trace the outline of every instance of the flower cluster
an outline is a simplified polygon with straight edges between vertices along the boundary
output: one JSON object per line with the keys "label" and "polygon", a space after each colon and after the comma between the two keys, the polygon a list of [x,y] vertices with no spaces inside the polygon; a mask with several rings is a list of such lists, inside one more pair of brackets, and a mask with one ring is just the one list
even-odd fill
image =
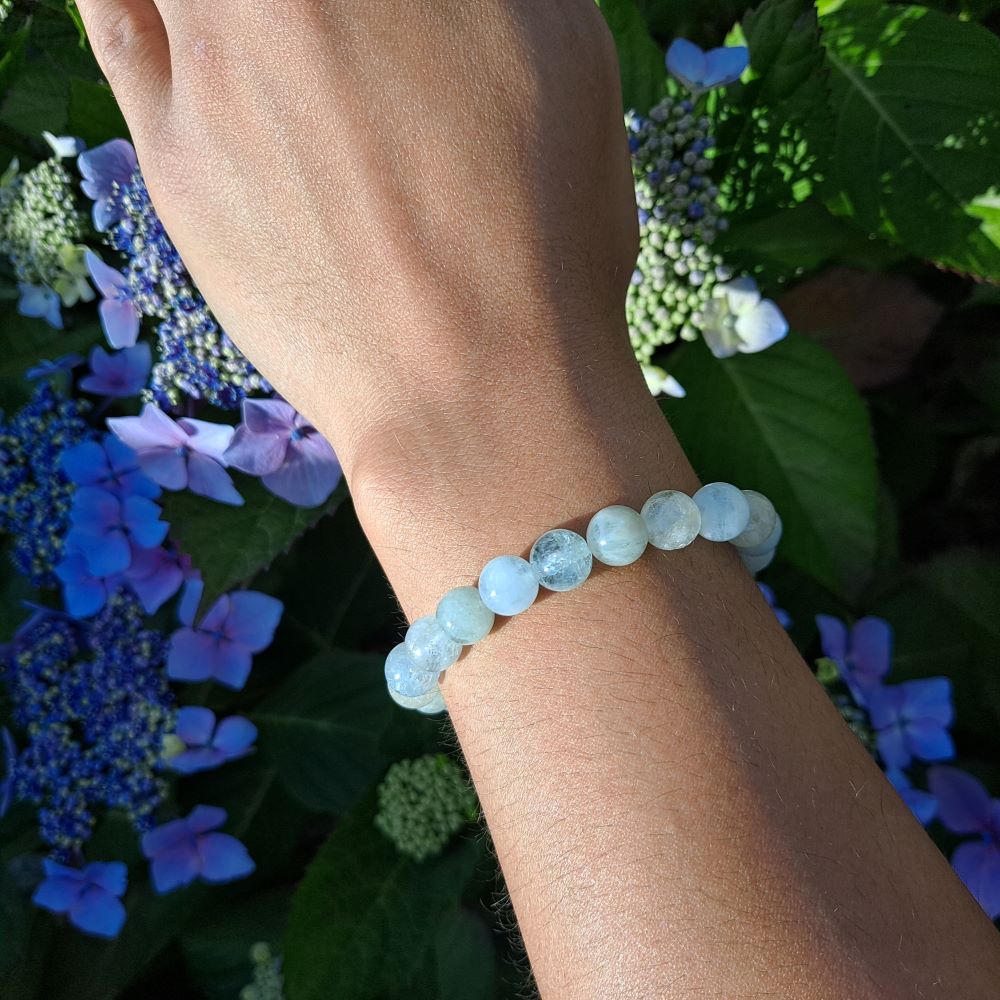
{"label": "flower cluster", "polygon": [[284,982],[281,970],[281,956],[273,954],[268,944],[264,942],[259,942],[251,948],[250,959],[254,966],[252,982],[242,989],[239,995],[239,1000],[284,1000]]}
{"label": "flower cluster", "polygon": [[465,774],[457,764],[443,753],[398,762],[390,768],[378,789],[378,809],[374,824],[396,847],[401,853],[417,861],[439,854],[451,838],[464,826],[476,819],[478,812],[478,800]]}
{"label": "flower cluster", "polygon": [[29,402],[8,421],[0,420],[0,529],[11,537],[11,555],[15,568],[39,588],[56,586],[55,568],[61,558],[75,486],[63,471],[60,461],[63,451],[91,438],[94,433],[85,421],[88,404],[64,397],[46,380],[37,385]]}
{"label": "flower cluster", "polygon": [[19,311],[25,315],[43,318],[56,329],[62,326],[61,305],[93,300],[94,294],[87,281],[81,242],[86,234],[86,218],[78,206],[74,179],[62,161],[61,155],[69,151],[66,140],[47,136],[56,154],[23,174],[14,162],[0,182],[0,252],[9,258],[19,284],[20,298]]}
{"label": "flower cluster", "polygon": [[[774,302],[762,298],[751,278],[732,280],[733,274],[713,247],[718,233],[728,226],[718,207],[719,190],[710,177],[714,141],[709,118],[698,114],[693,100],[667,96],[644,117],[631,110],[626,117],[640,227],[640,250],[625,305],[632,346],[653,392],[681,396],[684,390],[652,361],[658,349],[679,339],[689,341],[702,337],[718,358],[761,350],[785,336],[788,326]],[[747,66],[747,51],[739,46],[706,52],[680,38],[668,50],[667,67],[696,98],[705,90],[733,82]]]}
{"label": "flower cluster", "polygon": [[104,299],[100,311],[109,342],[116,347],[132,346],[137,338],[141,315],[157,319],[159,359],[153,368],[149,396],[166,408],[177,404],[183,396],[204,400],[224,409],[237,408],[244,396],[270,388],[219,327],[164,228],[152,204],[132,147],[123,140],[114,140],[79,156],[84,192],[93,199],[95,228],[106,233],[107,244],[124,255],[128,263],[124,275],[103,263],[94,255],[87,256],[91,274]]}

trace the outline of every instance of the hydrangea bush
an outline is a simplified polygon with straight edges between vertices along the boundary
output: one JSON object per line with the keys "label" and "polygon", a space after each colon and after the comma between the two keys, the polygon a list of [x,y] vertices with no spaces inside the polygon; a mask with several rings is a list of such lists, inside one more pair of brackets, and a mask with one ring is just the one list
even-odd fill
{"label": "hydrangea bush", "polygon": [[[212,314],[152,206],[124,122],[84,40],[72,0],[0,0],[0,826],[0,976],[10,1000],[174,996],[324,999],[336,996],[514,998],[529,988],[509,918],[494,903],[503,888],[446,715],[405,713],[384,696],[381,661],[399,637],[401,618],[354,516],[331,445],[243,357]],[[1000,237],[995,186],[1000,175],[1000,44],[994,3],[881,6],[857,0],[668,1],[599,0],[618,47],[641,244],[625,307],[635,359],[702,477],[744,483],[772,496],[784,519],[784,540],[759,586],[839,711],[991,918],[1000,918],[1000,687],[996,494],[1000,432]],[[407,940],[404,958],[382,962],[387,941]]]}

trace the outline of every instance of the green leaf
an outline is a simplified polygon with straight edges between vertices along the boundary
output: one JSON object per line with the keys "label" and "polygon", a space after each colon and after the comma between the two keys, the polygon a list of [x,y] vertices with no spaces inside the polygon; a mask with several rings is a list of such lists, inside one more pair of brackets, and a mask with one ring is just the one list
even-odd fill
{"label": "green leaf", "polygon": [[746,0],[636,0],[636,4],[655,36],[666,43],[677,37],[687,38],[705,47],[720,45],[727,29],[739,18],[748,5]]}
{"label": "green leaf", "polygon": [[337,996],[355,1000],[414,1000],[438,997],[433,985],[418,975],[435,944],[436,929],[443,916],[454,909],[479,855],[478,845],[466,839],[452,846],[442,856],[418,864],[401,856],[374,827],[375,799],[371,796],[337,828],[318,853],[296,893],[285,944],[284,969],[288,1000],[328,1000]]}
{"label": "green leaf", "polygon": [[69,81],[68,132],[81,138],[91,147],[99,145],[111,139],[129,136],[128,128],[110,87],[104,83],[75,78]]}
{"label": "green leaf", "polygon": [[7,862],[0,860],[0,975],[3,981],[3,1000],[30,1000],[35,996],[41,973],[43,953],[48,943],[50,929],[43,920],[38,919],[39,911],[30,904],[30,892],[22,883],[22,879],[16,878]]}
{"label": "green leaf", "polygon": [[726,210],[734,214],[748,213],[767,214],[803,201],[819,190],[829,166],[830,111],[827,72],[816,13],[812,0],[765,0],[740,23],[750,54],[750,79],[742,86],[729,87],[722,95],[711,96],[717,107],[718,164],[716,170]]}
{"label": "green leaf", "polygon": [[663,97],[666,91],[666,72],[663,53],[651,37],[644,21],[632,0],[597,0],[614,38],[619,60],[624,110],[633,109],[644,114]]}
{"label": "green leaf", "polygon": [[9,38],[3,39],[4,50],[0,56],[0,93],[1,95],[23,68],[25,49],[30,33],[30,20],[26,20]]}
{"label": "green leaf", "polygon": [[824,20],[824,33],[832,74],[836,119],[833,174],[862,227],[904,245],[911,252],[954,268],[1000,279],[1000,248],[993,207],[1000,175],[1000,40],[981,27],[922,7],[846,7]]}
{"label": "green leaf", "polygon": [[346,491],[341,486],[324,505],[309,509],[296,507],[271,493],[253,477],[237,476],[237,487],[247,501],[241,508],[224,505],[186,491],[165,494],[161,501],[171,536],[199,569],[205,582],[202,607],[207,609],[219,594],[249,582],[343,499]]}
{"label": "green leaf", "polygon": [[305,806],[316,811],[335,814],[344,812],[400,752],[400,746],[418,752],[432,737],[437,724],[427,718],[400,710],[386,695],[382,656],[337,651],[321,654],[299,667],[273,695],[263,701],[249,716],[261,730],[260,749],[277,768],[288,791]]}
{"label": "green leaf", "polygon": [[458,909],[445,917],[438,926],[433,954],[437,983],[436,1000],[476,1000],[494,997],[496,973],[496,951],[490,931],[478,917],[464,909]]}
{"label": "green leaf", "polygon": [[875,458],[866,409],[841,368],[826,351],[794,333],[764,353],[716,360],[700,342],[685,348],[671,371],[689,391],[687,399],[665,403],[666,414],[702,480],[726,480],[762,491],[774,501],[786,528],[778,554],[837,595],[852,595],[861,588],[871,571],[876,550],[876,508],[877,488]]}

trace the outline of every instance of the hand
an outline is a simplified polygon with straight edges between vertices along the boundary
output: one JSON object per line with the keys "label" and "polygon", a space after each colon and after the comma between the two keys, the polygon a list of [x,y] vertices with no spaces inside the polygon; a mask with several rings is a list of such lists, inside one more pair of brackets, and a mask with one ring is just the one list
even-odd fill
{"label": "hand", "polygon": [[[483,442],[523,430],[530,438],[553,423],[538,400],[557,399],[565,420],[571,397],[594,396],[587,372],[602,371],[600,391],[618,398],[622,381],[641,391],[622,322],[622,302],[636,254],[636,222],[613,44],[593,0],[413,0],[358,4],[281,0],[197,4],[171,0],[79,0],[92,42],[127,117],[154,204],[196,281],[230,335],[279,390],[326,432],[353,479],[362,456],[371,464],[417,423],[427,449],[444,453],[471,442],[448,441],[448,426],[483,434]],[[511,400],[510,413],[472,420],[485,384],[491,397]]]}

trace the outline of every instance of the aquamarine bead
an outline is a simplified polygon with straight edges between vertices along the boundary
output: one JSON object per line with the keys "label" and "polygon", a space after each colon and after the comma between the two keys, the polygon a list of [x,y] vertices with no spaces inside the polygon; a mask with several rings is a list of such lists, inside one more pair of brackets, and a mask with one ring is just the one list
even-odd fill
{"label": "aquamarine bead", "polygon": [[762,554],[750,555],[743,550],[739,550],[741,559],[748,570],[753,575],[767,568],[773,561],[776,549],[772,549]]}
{"label": "aquamarine bead", "polygon": [[436,611],[436,619],[446,634],[456,642],[467,645],[476,643],[486,636],[493,627],[495,620],[494,612],[484,604],[478,590],[470,586],[453,588],[439,601]]}
{"label": "aquamarine bead", "polygon": [[775,527],[777,516],[774,506],[766,496],[754,490],[743,490],[751,511],[748,524],[744,531],[732,539],[732,544],[741,549],[753,549],[767,541]]}
{"label": "aquamarine bead", "polygon": [[700,534],[710,541],[727,542],[738,536],[747,527],[750,517],[750,505],[742,491],[730,484],[718,482],[705,485],[695,493],[693,499],[700,511],[702,520]]}
{"label": "aquamarine bead", "polygon": [[530,552],[529,561],[541,585],[547,589],[559,592],[570,591],[582,585],[590,575],[593,557],[587,542],[580,534],[567,529],[555,529],[547,532],[537,539]]}
{"label": "aquamarine bead", "polygon": [[436,672],[426,671],[419,667],[411,656],[404,643],[399,643],[388,655],[385,662],[385,676],[390,692],[408,698],[417,698],[433,690],[437,683],[438,676]]}
{"label": "aquamarine bead", "polygon": [[435,673],[439,673],[454,664],[461,652],[461,645],[449,636],[438,622],[435,616],[424,616],[414,621],[408,629],[404,640],[406,648],[418,669]]}
{"label": "aquamarine bead", "polygon": [[740,546],[740,554],[743,556],[760,556],[774,551],[781,539],[783,532],[783,524],[780,515],[776,514],[774,527],[770,535],[758,545],[754,546]]}
{"label": "aquamarine bead", "polygon": [[590,521],[587,531],[587,542],[594,557],[606,565],[623,566],[633,563],[643,554],[648,542],[648,536],[645,524],[638,512],[626,506],[614,505],[598,511]]}
{"label": "aquamarine bead", "polygon": [[432,700],[418,707],[417,710],[423,714],[428,715],[434,715],[448,711],[439,686],[432,692]]}
{"label": "aquamarine bead", "polygon": [[701,514],[699,508],[689,496],[678,491],[666,490],[655,494],[648,499],[641,510],[641,515],[646,526],[650,544],[661,550],[677,550],[691,544],[698,535],[701,527]]}
{"label": "aquamarine bead", "polygon": [[413,697],[408,697],[400,694],[389,685],[388,692],[391,699],[402,708],[410,710],[418,710],[423,711],[428,705],[433,704],[435,698],[439,697],[439,692],[437,686],[421,695]]}
{"label": "aquamarine bead", "polygon": [[509,617],[520,613],[527,609],[537,597],[539,586],[538,580],[530,564],[525,560],[516,556],[500,556],[491,560],[482,570],[478,585],[479,593],[486,607],[498,614]]}

